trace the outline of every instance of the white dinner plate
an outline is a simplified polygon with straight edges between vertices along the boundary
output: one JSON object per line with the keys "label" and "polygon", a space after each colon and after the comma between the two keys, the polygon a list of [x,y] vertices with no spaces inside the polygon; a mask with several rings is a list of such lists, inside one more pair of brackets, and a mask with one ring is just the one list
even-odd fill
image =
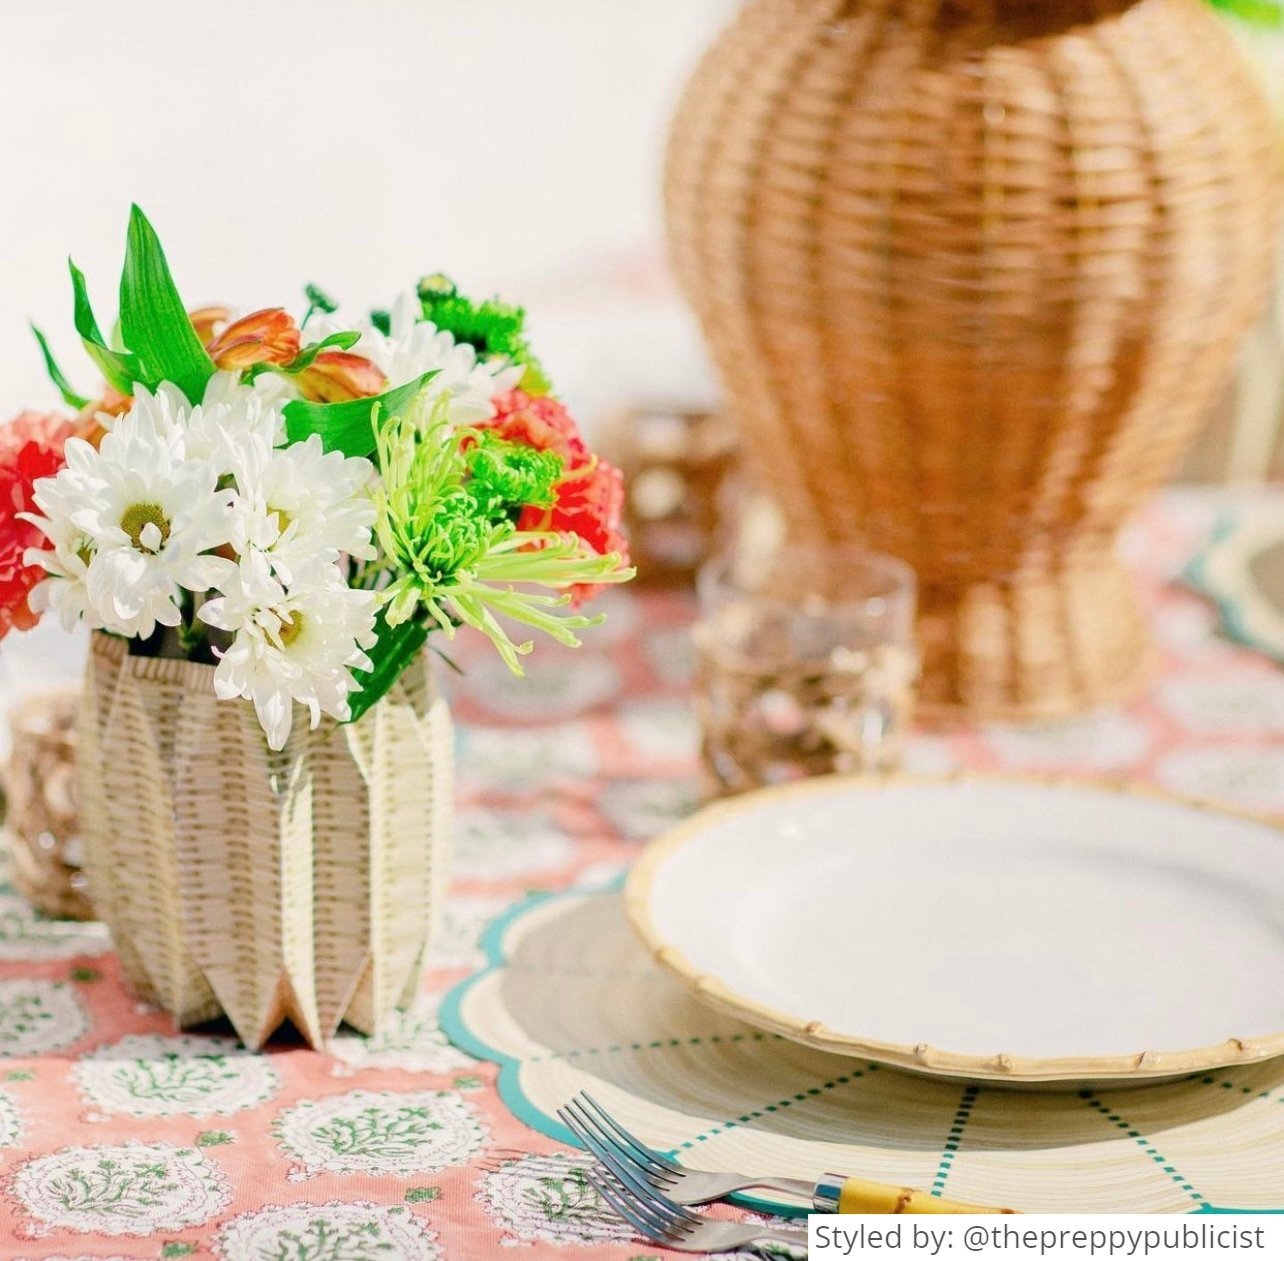
{"label": "white dinner plate", "polygon": [[630,875],[626,900],[630,918],[653,956],[709,1004],[813,1047],[937,1075],[1028,1083],[1169,1077],[1284,1054],[1284,832],[1265,821],[1150,791],[1016,779],[871,780],[828,778],[751,794],[709,807],[650,845]]}

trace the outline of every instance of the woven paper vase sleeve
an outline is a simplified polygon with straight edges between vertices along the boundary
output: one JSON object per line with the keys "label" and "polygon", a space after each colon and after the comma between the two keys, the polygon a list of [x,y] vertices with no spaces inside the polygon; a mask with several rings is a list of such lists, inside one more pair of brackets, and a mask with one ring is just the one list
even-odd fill
{"label": "woven paper vase sleeve", "polygon": [[906,559],[921,578],[927,705],[976,717],[1037,717],[1077,712],[1136,690],[1148,657],[1142,622],[1113,552],[1126,517],[1170,474],[1233,368],[1239,340],[1261,309],[1274,262],[1282,185],[1277,131],[1252,72],[1207,4],[1183,0],[750,0],[699,66],[674,120],[665,180],[673,268],[698,313],[759,481],[777,498],[794,536],[871,546]]}
{"label": "woven paper vase sleeve", "polygon": [[[446,703],[435,692],[426,654],[402,675],[390,694],[358,722],[342,729],[343,753],[365,778],[370,844],[358,855],[344,854],[343,838],[334,853],[322,853],[318,831],[317,876],[317,968],[321,968],[321,940],[341,941],[344,935],[362,935],[368,945],[359,970],[345,969],[349,978],[347,1006],[338,1009],[351,1026],[372,1035],[396,1007],[411,1001],[419,986],[444,881],[453,785],[453,733]],[[329,904],[322,910],[320,891],[327,883]],[[338,877],[328,880],[332,863]],[[324,918],[331,930],[322,934]]]}
{"label": "woven paper vase sleeve", "polygon": [[175,832],[174,775],[180,723],[189,721],[194,710],[212,711],[215,703],[211,687],[206,710],[201,689],[192,687],[193,669],[187,663],[131,657],[125,640],[95,633],[92,642],[80,720],[79,777],[86,876],[92,901],[109,927],[128,982],[140,996],[172,1013],[180,1025],[198,1024],[219,1015],[220,1005],[189,948],[183,921]]}
{"label": "woven paper vase sleeve", "polygon": [[179,720],[180,740],[176,749],[174,843],[178,857],[183,923],[189,949],[245,1045],[257,1048],[287,1019],[314,1045],[320,1042],[315,993],[313,949],[310,930],[313,901],[312,819],[308,807],[307,713],[296,707],[290,740],[280,753],[270,751],[251,704],[216,700],[207,681],[208,695],[196,688],[190,707]]}
{"label": "woven paper vase sleeve", "polygon": [[432,689],[427,659],[416,662],[389,695],[354,725],[327,720],[310,730],[308,712],[297,706],[287,747],[273,754],[249,702],[216,700],[211,666],[127,656],[125,642],[96,635],[82,705],[82,795],[85,802],[87,867],[95,903],[111,929],[133,988],[169,1011],[180,1025],[198,1024],[224,1012],[247,1047],[258,1048],[287,1020],[314,1046],[320,1046],[344,1018],[373,1034],[418,987],[447,842],[453,781],[450,718]]}

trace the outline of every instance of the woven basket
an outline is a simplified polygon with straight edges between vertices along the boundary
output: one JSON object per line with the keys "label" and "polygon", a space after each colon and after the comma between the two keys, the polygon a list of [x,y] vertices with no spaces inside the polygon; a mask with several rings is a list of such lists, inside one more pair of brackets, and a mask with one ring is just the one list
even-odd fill
{"label": "woven basket", "polygon": [[5,828],[9,845],[10,877],[16,890],[41,913],[57,918],[93,920],[94,912],[85,894],[85,878],[82,868],[79,812],[76,797],[76,752],[75,729],[79,693],[70,689],[30,696],[10,717],[11,754],[3,775],[5,792]]}
{"label": "woven basket", "polygon": [[387,697],[355,724],[341,726],[327,720],[310,732],[306,712],[298,711],[286,750],[271,753],[250,704],[215,700],[212,666],[128,655],[126,641],[94,635],[80,718],[79,776],[86,869],[94,905],[110,928],[127,979],[140,996],[164,1008],[185,1028],[226,1014],[246,1046],[257,1048],[288,1019],[312,1046],[320,1046],[343,1021],[371,1035],[416,992],[442,883],[453,779],[449,710],[433,691],[427,658],[409,669]]}
{"label": "woven basket", "polygon": [[794,535],[866,543],[909,560],[920,576],[925,711],[1023,719],[1072,713],[1129,693],[1143,676],[1148,644],[1130,581],[1115,559],[1116,536],[1129,513],[1174,467],[1230,371],[1237,340],[1260,308],[1270,272],[1280,198],[1279,147],[1260,89],[1221,25],[1198,0],[752,0],[697,70],[674,126],[666,175],[672,257],[713,348],[760,480],[776,494]]}

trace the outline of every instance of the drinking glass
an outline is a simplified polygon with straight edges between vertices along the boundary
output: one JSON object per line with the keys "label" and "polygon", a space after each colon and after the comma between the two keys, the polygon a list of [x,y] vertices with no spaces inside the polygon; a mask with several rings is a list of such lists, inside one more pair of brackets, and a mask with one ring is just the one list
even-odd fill
{"label": "drinking glass", "polygon": [[919,657],[914,638],[916,580],[908,566],[892,557],[857,549],[819,545],[787,546],[767,555],[750,550],[714,560],[701,571],[697,585],[701,615],[694,629],[697,665],[695,702],[702,729],[702,757],[716,793],[729,794],[764,785],[833,772],[890,772],[899,766],[903,739],[911,719]]}

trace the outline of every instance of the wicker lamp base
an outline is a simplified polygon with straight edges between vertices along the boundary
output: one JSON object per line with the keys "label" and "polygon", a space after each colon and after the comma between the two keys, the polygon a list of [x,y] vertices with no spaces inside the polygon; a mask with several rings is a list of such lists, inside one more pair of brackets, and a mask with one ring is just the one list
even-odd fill
{"label": "wicker lamp base", "polygon": [[1148,633],[1128,570],[1112,558],[1024,573],[1007,582],[980,582],[964,586],[921,583],[919,628],[924,666],[918,713],[931,723],[966,717],[970,721],[1025,721],[1062,718],[1128,699],[1146,684],[1151,658]]}

